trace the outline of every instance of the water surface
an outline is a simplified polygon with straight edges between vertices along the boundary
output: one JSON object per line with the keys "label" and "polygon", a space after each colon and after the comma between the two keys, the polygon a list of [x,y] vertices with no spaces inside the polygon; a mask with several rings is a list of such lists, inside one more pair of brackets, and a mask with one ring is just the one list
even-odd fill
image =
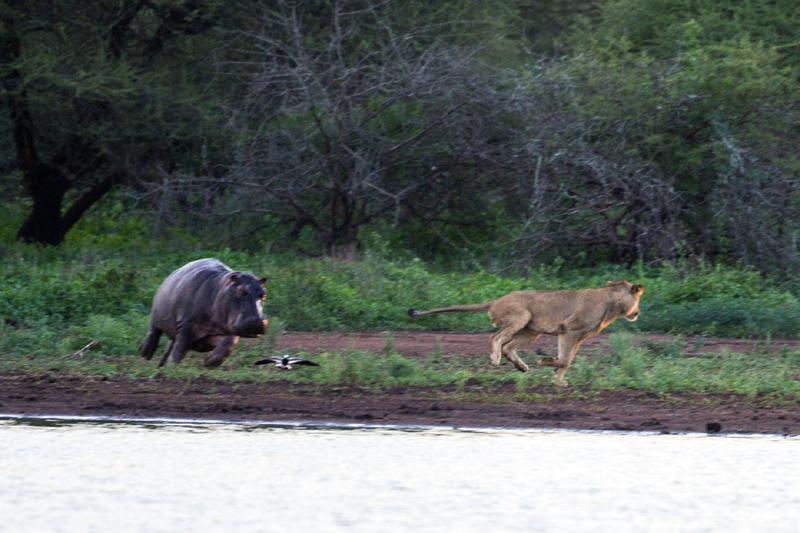
{"label": "water surface", "polygon": [[0,419],[0,531],[405,531],[796,531],[800,522],[800,439],[777,437],[726,437],[490,430],[290,427],[262,425],[179,423],[102,423]]}

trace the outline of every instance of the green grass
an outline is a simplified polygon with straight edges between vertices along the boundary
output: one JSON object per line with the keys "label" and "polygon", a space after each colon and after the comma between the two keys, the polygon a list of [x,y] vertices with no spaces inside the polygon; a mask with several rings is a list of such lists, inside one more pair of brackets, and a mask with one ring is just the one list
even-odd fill
{"label": "green grass", "polygon": [[800,399],[800,351],[791,351],[786,347],[780,350],[758,351],[751,353],[740,353],[723,350],[715,353],[705,352],[682,354],[675,348],[685,343],[679,338],[660,344],[654,344],[624,333],[618,333],[611,336],[611,354],[589,358],[578,358],[567,374],[569,381],[577,387],[592,390],[614,389],[623,388],[657,393],[742,394],[752,398],[766,394],[792,399]]}
{"label": "green grass", "polygon": [[[551,384],[552,370],[536,366],[533,352],[522,356],[532,367],[528,373],[520,373],[507,363],[498,368],[490,365],[487,356],[431,353],[419,358],[405,357],[393,351],[382,350],[378,353],[350,350],[317,353],[297,352],[302,356],[319,363],[320,367],[300,367],[288,373],[271,367],[253,366],[255,360],[269,354],[274,342],[266,338],[241,342],[232,357],[218,369],[207,369],[202,366],[202,356],[191,352],[182,364],[158,369],[155,360],[145,361],[130,350],[112,355],[101,349],[102,342],[80,357],[64,359],[51,355],[8,355],[0,361],[0,372],[34,374],[48,373],[94,375],[140,379],[158,375],[184,380],[200,378],[230,382],[262,382],[278,380],[324,387],[359,387],[378,392],[395,386],[438,387],[440,393],[486,401],[509,397],[524,401],[537,401],[540,394],[590,393],[606,390],[633,390],[661,395],[676,393],[711,395],[740,394],[752,400],[762,397],[792,401],[800,400],[800,351],[777,346],[767,351],[757,345],[752,353],[710,352],[686,353],[677,351],[674,346],[687,346],[680,337],[656,345],[643,337],[622,332],[611,335],[609,352],[579,353],[566,377],[572,388],[561,392]],[[64,353],[69,353],[85,345],[87,337],[75,340]],[[109,327],[101,322],[97,328]]]}
{"label": "green grass", "polygon": [[367,251],[353,261],[283,257],[222,250],[207,250],[189,245],[179,252],[166,252],[161,244],[152,249],[135,243],[127,247],[109,246],[87,238],[57,249],[36,247],[13,242],[0,242],[0,319],[18,329],[35,329],[41,343],[25,350],[55,350],[50,335],[60,338],[78,333],[81,328],[107,330],[110,324],[103,317],[137,329],[133,337],[143,334],[142,322],[148,314],[152,298],[161,281],[173,270],[196,258],[216,257],[232,267],[268,276],[267,316],[280,320],[286,330],[423,330],[486,331],[492,328],[484,313],[453,313],[411,318],[405,314],[410,307],[422,309],[446,305],[489,301],[517,289],[577,289],[601,286],[608,280],[624,278],[645,284],[640,306],[643,313],[634,325],[619,320],[610,330],[759,338],[797,338],[800,334],[800,301],[791,286],[778,284],[742,267],[713,267],[703,264],[681,272],[671,266],[627,268],[608,266],[582,271],[562,271],[560,265],[542,265],[521,276],[504,276],[479,269],[466,272],[435,272],[418,260],[394,260]]}

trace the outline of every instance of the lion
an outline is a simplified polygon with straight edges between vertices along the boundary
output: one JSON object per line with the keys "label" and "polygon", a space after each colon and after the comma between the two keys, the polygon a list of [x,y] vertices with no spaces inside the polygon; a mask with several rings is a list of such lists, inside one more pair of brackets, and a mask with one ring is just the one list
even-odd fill
{"label": "lion", "polygon": [[495,300],[482,304],[459,305],[422,311],[409,310],[408,314],[412,317],[445,312],[466,312],[487,311],[493,325],[500,328],[491,338],[492,351],[489,359],[494,366],[500,365],[501,353],[522,372],[528,372],[528,366],[517,356],[517,350],[537,340],[542,334],[558,336],[558,358],[546,357],[539,359],[538,364],[555,368],[554,384],[563,387],[569,386],[563,377],[571,364],[579,347],[584,341],[600,332],[619,317],[623,316],[629,321],[635,321],[640,313],[638,305],[644,286],[623,280],[618,282],[610,281],[603,287],[581,290],[543,290],[515,291]]}

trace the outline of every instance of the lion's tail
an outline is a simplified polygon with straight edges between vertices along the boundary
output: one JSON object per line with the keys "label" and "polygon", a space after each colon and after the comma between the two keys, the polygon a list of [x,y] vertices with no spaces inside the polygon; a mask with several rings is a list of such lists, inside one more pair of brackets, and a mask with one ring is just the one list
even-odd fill
{"label": "lion's tail", "polygon": [[414,309],[409,309],[408,314],[409,316],[413,317],[437,313],[448,312],[468,312],[489,311],[492,302],[487,302],[487,303],[463,305],[459,305],[442,308],[438,308],[425,311],[418,311]]}

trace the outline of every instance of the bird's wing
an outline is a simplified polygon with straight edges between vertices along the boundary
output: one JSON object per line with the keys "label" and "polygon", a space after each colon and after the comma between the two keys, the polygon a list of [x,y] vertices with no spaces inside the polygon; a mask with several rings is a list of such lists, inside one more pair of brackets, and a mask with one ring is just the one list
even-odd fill
{"label": "bird's wing", "polygon": [[261,365],[273,363],[278,363],[283,359],[275,356],[260,360],[255,362],[254,365]]}
{"label": "bird's wing", "polygon": [[289,362],[293,365],[319,366],[319,364],[300,358],[292,358]]}

